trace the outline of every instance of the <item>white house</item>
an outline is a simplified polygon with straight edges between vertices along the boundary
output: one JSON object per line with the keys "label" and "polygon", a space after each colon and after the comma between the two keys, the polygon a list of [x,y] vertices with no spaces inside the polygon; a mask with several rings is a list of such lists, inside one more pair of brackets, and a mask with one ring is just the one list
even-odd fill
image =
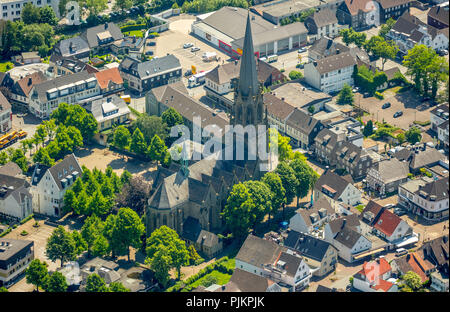
{"label": "white house", "polygon": [[11,105],[1,91],[0,92],[0,134],[6,133],[8,131],[12,128],[12,116]]}
{"label": "white house", "polygon": [[37,164],[32,175],[32,188],[34,212],[41,214],[54,217],[60,217],[62,214],[63,202],[64,194],[81,174],[82,170],[75,155],[73,154],[67,156],[61,161],[50,168],[43,165]]}
{"label": "white house", "polygon": [[361,191],[354,186],[350,177],[348,176],[342,177],[331,171],[327,171],[319,178],[314,187],[314,200],[318,200],[321,198],[326,198],[330,203],[334,210],[337,211],[339,203],[343,203],[348,205],[355,206],[361,202]]}
{"label": "white house", "polygon": [[392,269],[388,262],[384,258],[380,258],[370,262],[365,262],[361,270],[353,276],[353,287],[363,292],[396,292],[399,290],[397,286],[391,278],[392,273]]}
{"label": "white house", "polygon": [[235,269],[239,269],[264,277],[268,278],[281,285],[285,285],[289,287],[291,291],[301,290],[308,285],[312,274],[309,267],[303,258],[296,252],[278,244],[273,241],[266,240],[249,234],[236,257]]}
{"label": "white house", "polygon": [[364,251],[369,251],[372,247],[372,242],[362,234],[359,218],[355,213],[354,214],[336,219],[326,224],[324,231],[325,235],[325,240],[333,245],[338,251],[339,257],[350,263],[354,261],[354,256],[355,256]]}
{"label": "white house", "polygon": [[32,203],[32,196],[30,193],[30,185],[26,179],[5,174],[0,174],[0,216],[10,219],[21,220],[29,216],[33,212]]}
{"label": "white house", "polygon": [[356,63],[355,58],[348,52],[341,52],[337,51],[337,54],[320,59],[306,64],[304,68],[304,75],[306,83],[319,90],[326,93],[331,93],[340,91],[346,83],[352,87],[354,83],[353,77],[352,77]]}
{"label": "white house", "polygon": [[59,0],[0,0],[0,19],[14,21],[12,20],[17,20],[21,18],[21,14],[22,10],[26,3],[30,3],[37,7],[43,7],[48,6],[52,7],[55,12],[56,16],[59,17],[59,11],[58,7],[59,3]]}
{"label": "white house", "polygon": [[335,218],[335,211],[332,207],[329,201],[324,198],[319,198],[313,205],[309,205],[306,207],[297,209],[296,214],[290,218],[289,227],[293,230],[302,233],[311,233],[315,228],[319,228],[323,225],[327,223]]}
{"label": "white house", "polygon": [[437,106],[432,110],[430,112],[430,116],[431,128],[434,132],[438,133],[438,127],[444,122],[449,120],[449,105],[447,104],[442,104],[438,106]]}

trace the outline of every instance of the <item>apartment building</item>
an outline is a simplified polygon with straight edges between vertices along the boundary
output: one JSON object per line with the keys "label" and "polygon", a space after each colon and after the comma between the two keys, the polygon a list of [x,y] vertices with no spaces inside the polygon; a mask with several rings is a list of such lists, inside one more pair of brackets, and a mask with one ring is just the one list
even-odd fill
{"label": "apartment building", "polygon": [[7,98],[5,97],[1,91],[0,92],[0,134],[3,134],[7,132],[11,129],[12,125],[12,116],[11,105]]}
{"label": "apartment building", "polygon": [[22,10],[26,3],[32,3],[34,6],[41,7],[49,6],[53,8],[57,16],[59,16],[59,9],[58,11],[59,0],[0,0],[0,18],[4,20],[8,20],[13,21],[20,19]]}
{"label": "apartment building", "polygon": [[34,242],[32,241],[0,238],[0,286],[10,287],[19,276],[24,273],[29,264],[34,258]]}

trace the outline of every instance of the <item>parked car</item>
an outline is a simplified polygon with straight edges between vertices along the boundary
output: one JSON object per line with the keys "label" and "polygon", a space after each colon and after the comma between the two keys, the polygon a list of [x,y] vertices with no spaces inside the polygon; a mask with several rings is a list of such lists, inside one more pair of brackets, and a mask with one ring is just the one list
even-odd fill
{"label": "parked car", "polygon": [[184,50],[185,49],[192,47],[193,47],[193,43],[185,43],[183,46]]}
{"label": "parked car", "polygon": [[307,51],[306,47],[301,47],[298,51],[298,53],[303,53]]}
{"label": "parked car", "polygon": [[156,42],[154,41],[150,41],[146,44],[149,46],[156,46]]}
{"label": "parked car", "polygon": [[408,251],[404,248],[400,248],[396,250],[396,257],[400,257],[400,256],[408,254]]}
{"label": "parked car", "polygon": [[389,209],[393,208],[395,205],[393,204],[388,204],[384,206],[384,208]]}
{"label": "parked car", "polygon": [[402,209],[397,207],[397,208],[394,209],[394,214],[399,215],[397,216],[402,216],[406,214],[405,210]]}
{"label": "parked car", "polygon": [[393,118],[397,118],[403,115],[403,112],[401,111],[397,111],[393,116]]}
{"label": "parked car", "polygon": [[359,89],[360,88],[357,87],[353,88],[352,92],[353,90],[353,93],[355,93],[359,91]]}
{"label": "parked car", "polygon": [[150,50],[146,52],[145,51],[145,55],[153,55],[154,53],[154,52]]}
{"label": "parked car", "polygon": [[187,77],[191,75],[192,75],[192,70],[187,70],[184,74],[185,77]]}
{"label": "parked car", "polygon": [[191,52],[195,52],[200,50],[200,48],[196,47],[192,47],[191,50]]}
{"label": "parked car", "polygon": [[382,109],[386,109],[390,107],[391,107],[391,103],[389,102],[387,102],[382,105]]}

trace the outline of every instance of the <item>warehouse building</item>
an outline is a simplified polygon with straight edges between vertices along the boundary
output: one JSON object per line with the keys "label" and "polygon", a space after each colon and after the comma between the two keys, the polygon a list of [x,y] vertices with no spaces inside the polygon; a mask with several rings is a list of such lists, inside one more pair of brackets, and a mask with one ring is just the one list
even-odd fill
{"label": "warehouse building", "polygon": [[[192,25],[191,30],[193,34],[209,43],[218,49],[236,59],[242,54],[242,47],[245,29],[245,25],[248,12],[246,9],[230,7],[224,7],[217,11],[198,16],[196,21]],[[261,57],[284,52],[306,45],[307,41],[307,30],[303,23],[295,23],[285,26],[277,26],[255,13],[250,13],[255,54]]]}

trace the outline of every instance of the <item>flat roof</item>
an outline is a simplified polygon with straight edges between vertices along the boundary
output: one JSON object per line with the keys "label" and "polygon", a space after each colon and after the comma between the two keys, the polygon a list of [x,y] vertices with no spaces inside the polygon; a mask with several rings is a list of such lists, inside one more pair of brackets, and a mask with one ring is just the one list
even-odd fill
{"label": "flat roof", "polygon": [[253,6],[252,9],[263,12],[275,17],[279,17],[283,16],[288,15],[312,8],[319,7],[334,0],[275,0]]}
{"label": "flat roof", "polygon": [[34,244],[34,242],[32,241],[26,240],[22,240],[10,239],[0,238],[0,260],[6,260],[8,259],[18,252],[27,247]]}

